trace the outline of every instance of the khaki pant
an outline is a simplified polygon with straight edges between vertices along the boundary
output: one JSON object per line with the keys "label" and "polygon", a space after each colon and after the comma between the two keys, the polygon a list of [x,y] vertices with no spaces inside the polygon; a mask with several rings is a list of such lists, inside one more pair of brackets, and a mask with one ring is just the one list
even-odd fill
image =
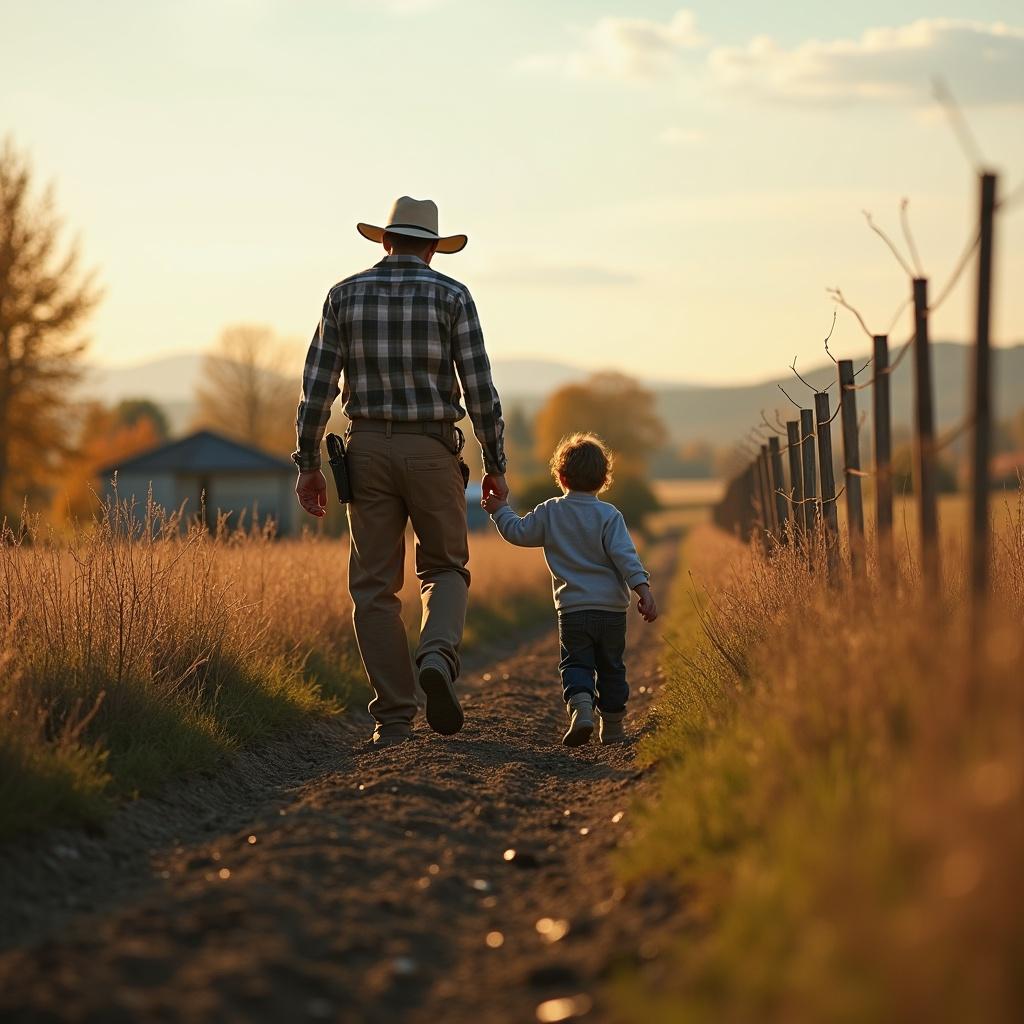
{"label": "khaki pant", "polygon": [[398,594],[404,583],[406,528],[410,519],[415,536],[415,570],[420,583],[422,607],[420,638],[415,654],[417,666],[428,653],[441,654],[456,678],[460,670],[459,649],[464,627],[470,578],[465,490],[457,458],[438,439],[423,434],[378,432],[362,428],[357,420],[349,440],[347,461],[353,496],[348,512],[350,531],[349,588],[354,603],[353,622],[361,658],[374,694],[368,708],[382,734],[407,734],[417,709],[414,672]]}

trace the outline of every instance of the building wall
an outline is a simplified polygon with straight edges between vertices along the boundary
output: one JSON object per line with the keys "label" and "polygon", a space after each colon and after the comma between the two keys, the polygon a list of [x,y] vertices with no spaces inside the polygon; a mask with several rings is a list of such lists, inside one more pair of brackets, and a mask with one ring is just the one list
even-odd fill
{"label": "building wall", "polygon": [[224,472],[204,477],[193,474],[180,474],[177,479],[178,501],[189,499],[187,508],[198,512],[201,491],[205,490],[210,524],[215,523],[218,513],[230,513],[230,525],[237,525],[243,511],[245,525],[250,526],[256,518],[262,524],[269,516],[278,523],[278,534],[289,534],[293,528],[294,479],[291,473],[237,473]]}
{"label": "building wall", "polygon": [[[153,477],[130,473],[119,473],[117,477],[117,497],[120,502],[134,499],[139,517],[144,516],[149,488],[152,483],[152,494],[154,502],[170,512],[177,508],[177,491],[173,474],[163,474]],[[102,494],[106,500],[112,498],[114,493],[109,478],[98,481],[97,492]]]}

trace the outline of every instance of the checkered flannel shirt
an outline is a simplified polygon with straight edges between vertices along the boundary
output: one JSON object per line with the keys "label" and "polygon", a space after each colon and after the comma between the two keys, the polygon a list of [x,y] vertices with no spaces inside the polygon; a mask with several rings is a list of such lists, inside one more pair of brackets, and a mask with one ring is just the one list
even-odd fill
{"label": "checkered flannel shirt", "polygon": [[339,395],[338,379],[343,376],[342,409],[349,419],[368,418],[399,421],[459,421],[465,416],[456,371],[461,382],[466,406],[483,453],[485,470],[492,474],[505,472],[502,414],[473,298],[464,285],[435,271],[415,256],[389,256],[372,268],[341,281],[330,290],[306,357],[301,400],[297,412],[297,449],[291,457],[300,470],[315,470],[321,465],[320,446],[334,399]]}

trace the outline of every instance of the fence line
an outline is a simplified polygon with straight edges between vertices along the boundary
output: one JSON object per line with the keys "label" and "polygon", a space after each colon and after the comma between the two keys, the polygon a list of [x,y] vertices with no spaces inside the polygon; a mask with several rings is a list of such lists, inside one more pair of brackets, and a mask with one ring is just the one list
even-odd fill
{"label": "fence line", "polygon": [[[792,540],[805,550],[811,563],[823,552],[829,581],[837,584],[844,573],[836,502],[846,496],[846,535],[850,574],[854,579],[866,577],[868,561],[861,479],[873,476],[877,576],[883,585],[891,585],[896,578],[894,553],[891,376],[913,351],[913,425],[915,494],[920,532],[920,554],[924,585],[937,594],[942,578],[938,536],[936,453],[970,431],[973,436],[971,455],[971,583],[974,626],[978,626],[988,593],[991,529],[989,512],[992,409],[991,398],[991,299],[996,214],[1013,204],[997,198],[997,175],[980,173],[978,226],[956,264],[952,274],[929,306],[928,287],[904,219],[904,232],[911,247],[911,262],[904,259],[890,238],[868,218],[869,225],[896,255],[910,281],[909,296],[900,311],[913,307],[914,332],[891,359],[888,333],[873,335],[862,317],[837,288],[830,291],[836,303],[851,311],[873,342],[871,358],[856,371],[850,359],[835,360],[828,346],[836,322],[835,316],[824,347],[837,366],[837,377],[825,389],[817,389],[798,372],[795,357],[789,369],[814,395],[813,409],[803,407],[779,384],[780,389],[800,417],[771,424],[763,409],[755,431],[760,451],[730,483],[714,517],[717,524],[747,537],[757,534],[768,553]],[[962,278],[976,251],[978,255],[975,345],[967,416],[936,438],[929,318]],[[872,393],[873,467],[862,466],[856,394],[869,388]],[[841,426],[843,487],[836,493],[830,424],[838,417]],[[828,392],[838,383],[838,403],[833,413]],[[870,379],[859,383],[856,378],[869,366],[875,367]]]}

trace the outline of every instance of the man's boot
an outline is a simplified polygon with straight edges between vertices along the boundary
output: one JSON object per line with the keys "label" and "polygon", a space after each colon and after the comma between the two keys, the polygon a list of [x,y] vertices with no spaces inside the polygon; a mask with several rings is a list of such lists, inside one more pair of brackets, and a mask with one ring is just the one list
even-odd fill
{"label": "man's boot", "polygon": [[447,662],[440,655],[428,654],[420,665],[418,681],[426,697],[426,719],[431,728],[436,732],[443,735],[451,735],[457,733],[464,725],[464,714],[458,698]]}
{"label": "man's boot", "polygon": [[584,745],[588,742],[594,729],[593,712],[593,696],[588,693],[577,693],[570,697],[566,707],[570,719],[568,729],[563,737],[562,744],[572,747]]}
{"label": "man's boot", "polygon": [[625,741],[624,720],[627,711],[623,710],[619,712],[600,712],[599,739],[602,744],[617,744]]}

